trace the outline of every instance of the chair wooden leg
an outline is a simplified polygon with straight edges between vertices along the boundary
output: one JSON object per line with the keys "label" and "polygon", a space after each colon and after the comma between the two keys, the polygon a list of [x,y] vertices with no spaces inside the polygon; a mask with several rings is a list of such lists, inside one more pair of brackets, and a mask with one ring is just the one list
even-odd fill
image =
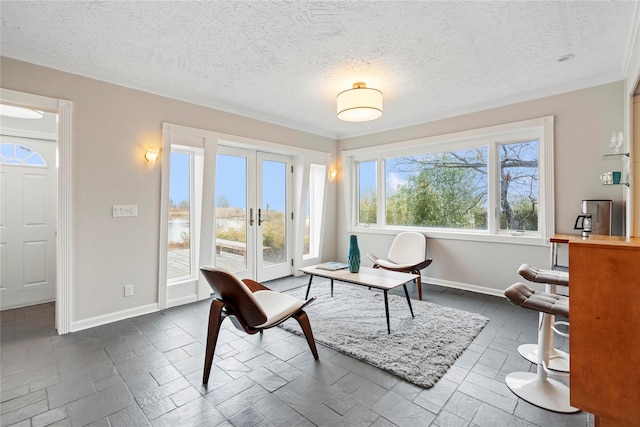
{"label": "chair wooden leg", "polygon": [[418,295],[419,300],[422,300],[422,289],[421,278],[421,274],[419,270],[414,270],[410,272],[413,274],[417,274],[418,276],[416,279]]}
{"label": "chair wooden leg", "polygon": [[312,353],[315,360],[319,359],[315,342],[308,317],[304,310],[300,310],[300,311],[293,315],[293,316],[300,325],[302,329]]}
{"label": "chair wooden leg", "polygon": [[219,300],[214,300],[211,305],[209,319],[208,331],[206,349],[204,371],[202,384],[205,386],[207,385],[213,361],[216,344],[222,322],[226,316],[223,313],[223,308],[225,304]]}

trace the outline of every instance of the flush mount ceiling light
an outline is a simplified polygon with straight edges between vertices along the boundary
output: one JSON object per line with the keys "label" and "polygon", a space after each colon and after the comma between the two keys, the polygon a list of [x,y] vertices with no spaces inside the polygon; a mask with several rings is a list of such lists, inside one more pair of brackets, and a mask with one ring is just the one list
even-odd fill
{"label": "flush mount ceiling light", "polygon": [[39,119],[44,116],[43,112],[34,110],[15,106],[7,105],[0,105],[0,115],[5,116],[17,118],[34,119]]}
{"label": "flush mount ceiling light", "polygon": [[337,115],[339,119],[351,122],[361,122],[373,120],[381,117],[383,110],[383,95],[381,91],[373,88],[367,88],[365,83],[361,82],[356,82],[351,89],[340,92],[337,96]]}

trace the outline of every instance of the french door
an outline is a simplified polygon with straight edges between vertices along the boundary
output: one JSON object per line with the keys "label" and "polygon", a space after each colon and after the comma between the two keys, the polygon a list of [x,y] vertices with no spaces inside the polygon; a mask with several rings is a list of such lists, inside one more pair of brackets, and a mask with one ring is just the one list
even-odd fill
{"label": "french door", "polygon": [[215,265],[233,272],[241,278],[251,278],[261,282],[291,274],[291,229],[293,223],[290,192],[291,186],[291,157],[251,150],[222,146],[218,146],[216,157],[215,200]]}

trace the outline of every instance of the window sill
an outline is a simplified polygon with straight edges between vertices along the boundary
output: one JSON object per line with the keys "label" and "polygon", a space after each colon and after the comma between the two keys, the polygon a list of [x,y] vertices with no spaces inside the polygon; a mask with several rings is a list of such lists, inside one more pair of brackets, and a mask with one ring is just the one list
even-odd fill
{"label": "window sill", "polygon": [[547,241],[539,233],[527,232],[517,235],[511,235],[509,231],[498,234],[489,234],[488,232],[476,231],[478,232],[442,230],[420,228],[398,227],[393,228],[389,227],[384,228],[372,226],[355,226],[348,229],[347,232],[352,233],[388,235],[395,235],[403,231],[416,231],[421,233],[432,239],[460,240],[478,242],[499,243],[519,245],[542,246],[548,245]]}

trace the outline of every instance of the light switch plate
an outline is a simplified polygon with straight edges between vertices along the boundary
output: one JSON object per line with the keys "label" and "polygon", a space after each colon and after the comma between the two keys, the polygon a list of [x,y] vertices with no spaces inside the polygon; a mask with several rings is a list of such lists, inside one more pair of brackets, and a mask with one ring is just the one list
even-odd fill
{"label": "light switch plate", "polygon": [[113,205],[113,217],[138,217],[138,209],[137,205]]}

